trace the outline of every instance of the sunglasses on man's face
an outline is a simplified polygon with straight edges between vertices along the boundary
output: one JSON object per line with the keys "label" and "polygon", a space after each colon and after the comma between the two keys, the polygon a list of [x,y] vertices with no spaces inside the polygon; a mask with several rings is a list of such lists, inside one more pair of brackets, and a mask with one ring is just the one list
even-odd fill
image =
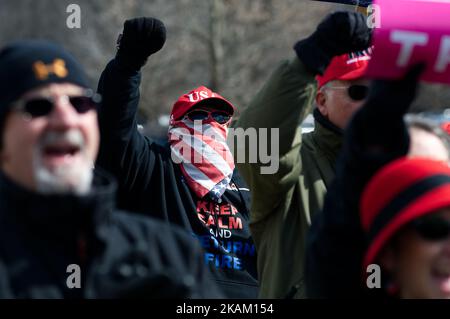
{"label": "sunglasses on man's face", "polygon": [[[29,99],[24,100],[20,100],[16,102],[13,108],[24,113],[28,114],[32,119],[48,115],[54,110],[56,100],[52,97],[34,97]],[[92,110],[96,110],[101,100],[100,94],[95,94],[89,90],[84,94],[80,95],[68,96],[64,96],[72,106],[79,114],[83,114],[88,112]]]}
{"label": "sunglasses on man's face", "polygon": [[422,239],[429,241],[437,241],[446,240],[450,235],[450,222],[443,218],[442,217],[430,215],[431,216],[425,216],[414,220],[411,224],[412,227]]}
{"label": "sunglasses on man's face", "polygon": [[369,91],[369,87],[365,85],[349,85],[351,86],[335,87],[331,86],[326,88],[333,89],[347,89],[348,96],[353,100],[356,101],[361,101],[367,98]]}
{"label": "sunglasses on man's face", "polygon": [[231,115],[225,112],[219,111],[194,110],[186,114],[186,116],[189,120],[194,121],[205,121],[209,119],[211,119],[215,121],[220,124],[226,124],[231,119]]}

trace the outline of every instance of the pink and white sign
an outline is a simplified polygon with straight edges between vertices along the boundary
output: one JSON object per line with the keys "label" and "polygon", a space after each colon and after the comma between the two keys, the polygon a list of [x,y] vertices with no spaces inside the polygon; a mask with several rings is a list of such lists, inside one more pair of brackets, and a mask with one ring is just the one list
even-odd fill
{"label": "pink and white sign", "polygon": [[375,29],[373,43],[374,47],[373,54],[367,73],[368,77],[387,78],[397,78],[402,76],[410,65],[420,62],[425,62],[427,66],[422,79],[429,82],[450,83],[450,0],[376,0],[375,3],[380,11],[380,28]]}

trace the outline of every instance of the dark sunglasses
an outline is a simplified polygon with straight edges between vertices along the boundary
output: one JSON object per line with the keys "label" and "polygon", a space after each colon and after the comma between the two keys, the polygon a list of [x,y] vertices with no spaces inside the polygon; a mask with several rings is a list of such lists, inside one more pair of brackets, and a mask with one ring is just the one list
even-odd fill
{"label": "dark sunglasses", "polygon": [[369,91],[369,87],[365,85],[351,85],[347,87],[346,86],[342,87],[335,87],[331,86],[327,88],[334,89],[347,89],[347,92],[350,98],[355,101],[361,101],[367,98],[368,96]]}
{"label": "dark sunglasses", "polygon": [[411,223],[412,228],[419,234],[422,239],[429,241],[439,241],[447,239],[450,235],[450,222],[438,216],[428,215],[430,216],[425,216],[417,219],[412,222]]}
{"label": "dark sunglasses", "polygon": [[[14,104],[13,108],[27,114],[32,118],[35,118],[49,115],[52,112],[55,105],[55,100],[51,97],[37,97],[26,100],[20,100]],[[98,106],[101,100],[101,95],[94,93],[90,90],[87,90],[84,95],[66,96],[68,101],[79,114],[87,113],[89,111],[97,109]]]}
{"label": "dark sunglasses", "polygon": [[204,110],[194,110],[192,111],[187,113],[186,116],[189,120],[194,121],[204,121],[212,118],[215,121],[220,124],[226,124],[231,119],[231,115],[225,112],[217,111],[212,111],[212,112]]}

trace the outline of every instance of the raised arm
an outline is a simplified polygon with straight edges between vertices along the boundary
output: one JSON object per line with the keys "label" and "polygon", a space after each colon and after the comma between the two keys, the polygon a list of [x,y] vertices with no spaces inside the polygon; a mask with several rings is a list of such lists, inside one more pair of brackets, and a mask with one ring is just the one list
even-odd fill
{"label": "raised arm", "polygon": [[[283,199],[283,195],[289,192],[298,181],[302,167],[300,152],[302,140],[300,124],[311,110],[315,98],[316,86],[315,75],[322,74],[333,58],[338,55],[367,48],[370,38],[370,33],[363,16],[357,13],[349,12],[336,12],[326,17],[318,26],[315,32],[308,37],[297,42],[294,47],[297,56],[290,61],[285,61],[277,68],[268,81],[242,114],[235,126],[245,129],[258,129],[279,130],[279,137],[274,143],[280,147],[273,149],[270,133],[266,143],[266,149],[271,149],[279,159],[279,167],[275,173],[267,174],[261,174],[261,167],[267,165],[261,162],[251,163],[248,160],[244,163],[237,163],[239,169],[249,185],[252,192],[252,219],[254,223],[266,218]],[[247,160],[250,149],[247,142],[244,149],[238,148],[235,154],[236,160],[241,152],[245,153]]]}
{"label": "raised arm", "polygon": [[145,188],[145,182],[154,171],[155,159],[159,151],[159,147],[146,137],[142,136],[138,131],[136,117],[139,101],[139,87],[141,79],[140,69],[144,66],[149,56],[161,49],[165,41],[165,27],[161,21],[151,18],[138,18],[125,21],[123,33],[119,39],[119,48],[115,58],[109,62],[101,76],[98,87],[98,91],[103,97],[101,106],[99,110],[99,119],[101,138],[100,150],[96,165],[112,173],[118,180],[120,197],[131,198],[141,193]]}

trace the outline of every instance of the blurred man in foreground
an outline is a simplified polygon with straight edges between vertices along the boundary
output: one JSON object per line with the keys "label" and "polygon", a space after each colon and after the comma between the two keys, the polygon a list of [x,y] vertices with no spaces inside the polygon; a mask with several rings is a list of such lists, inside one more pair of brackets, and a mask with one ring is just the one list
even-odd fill
{"label": "blurred man in foreground", "polygon": [[43,41],[23,41],[9,45],[0,51],[0,111],[1,133],[0,164],[0,298],[79,298],[162,297],[199,298],[207,291],[209,297],[219,296],[215,287],[205,276],[199,247],[191,245],[189,235],[149,219],[144,219],[117,211],[114,204],[116,185],[108,175],[92,170],[99,146],[99,134],[96,108],[100,98],[90,90],[81,66],[59,46]]}

